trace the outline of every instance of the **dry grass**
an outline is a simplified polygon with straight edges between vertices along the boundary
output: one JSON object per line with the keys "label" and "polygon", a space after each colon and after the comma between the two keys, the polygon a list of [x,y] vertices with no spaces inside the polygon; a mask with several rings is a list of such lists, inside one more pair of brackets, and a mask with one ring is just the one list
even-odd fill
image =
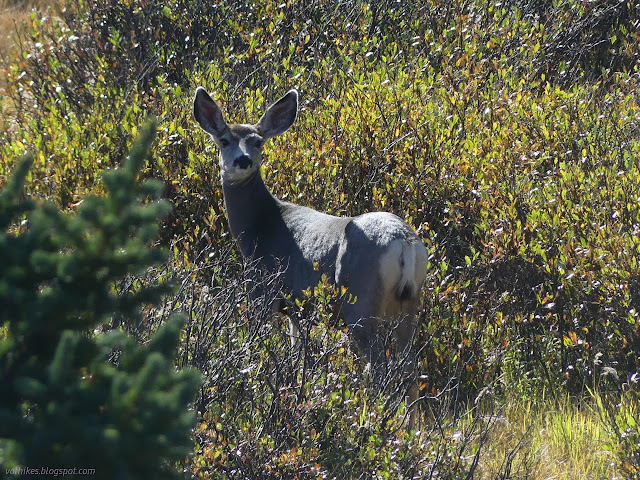
{"label": "dry grass", "polygon": [[485,479],[504,478],[505,459],[512,458],[510,470],[512,476],[506,478],[526,478],[540,480],[622,480],[623,476],[618,472],[612,457],[605,447],[612,440],[604,429],[597,410],[588,404],[577,405],[568,398],[563,404],[548,408],[535,408],[530,404],[517,402],[506,407],[505,415],[495,422],[489,442],[486,446],[480,463],[482,472],[479,478]]}
{"label": "dry grass", "polygon": [[31,13],[34,9],[43,11],[57,3],[55,0],[0,0],[0,58],[6,59],[15,48],[17,35],[27,27]]}
{"label": "dry grass", "polygon": [[[0,0],[0,65],[4,66],[8,64],[12,55],[16,53],[19,38],[29,26],[31,12],[34,10],[45,11],[52,6],[58,3],[56,0]],[[4,74],[0,74],[0,130],[5,128],[6,119],[10,117],[8,113],[11,110],[9,101],[3,101],[4,85],[5,79]]]}

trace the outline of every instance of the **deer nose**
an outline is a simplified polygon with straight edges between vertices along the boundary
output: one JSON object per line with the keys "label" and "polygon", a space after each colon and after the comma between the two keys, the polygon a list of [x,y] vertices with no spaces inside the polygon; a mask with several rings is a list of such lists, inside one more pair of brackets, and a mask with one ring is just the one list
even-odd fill
{"label": "deer nose", "polygon": [[249,156],[245,155],[242,155],[234,160],[233,165],[241,168],[244,169],[248,168],[252,166],[252,161]]}

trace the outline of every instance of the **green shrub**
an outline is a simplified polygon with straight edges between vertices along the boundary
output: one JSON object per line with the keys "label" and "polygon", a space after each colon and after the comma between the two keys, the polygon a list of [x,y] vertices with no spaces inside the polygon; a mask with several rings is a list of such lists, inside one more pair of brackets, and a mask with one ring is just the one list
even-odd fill
{"label": "green shrub", "polygon": [[158,233],[157,222],[168,212],[168,203],[157,200],[161,186],[155,182],[136,182],[153,137],[154,126],[146,127],[122,168],[103,174],[107,196],[88,196],[74,214],[62,213],[52,204],[22,199],[21,192],[31,161],[23,160],[0,195],[0,256],[4,259],[0,272],[0,378],[3,386],[0,396],[0,457],[4,474],[17,479],[25,469],[81,469],[91,469],[98,478],[177,478],[172,463],[182,459],[191,452],[191,430],[196,416],[187,409],[199,386],[199,375],[193,370],[175,371],[173,359],[184,320],[173,315],[144,346],[117,329],[101,336],[93,333],[116,319],[136,327],[143,322],[142,309],[168,292],[168,284],[137,288],[116,295],[115,284],[165,259],[166,251],[152,247]]}

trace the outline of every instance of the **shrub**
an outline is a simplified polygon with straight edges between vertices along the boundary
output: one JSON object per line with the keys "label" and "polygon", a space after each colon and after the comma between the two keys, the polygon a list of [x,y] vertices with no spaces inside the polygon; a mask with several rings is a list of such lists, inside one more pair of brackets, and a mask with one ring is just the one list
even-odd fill
{"label": "shrub", "polygon": [[62,213],[53,205],[20,198],[31,161],[23,160],[0,195],[0,254],[4,260],[0,273],[0,377],[3,387],[0,396],[0,461],[12,478],[20,477],[25,468],[34,473],[45,473],[42,469],[91,469],[98,478],[177,478],[171,463],[184,458],[191,450],[191,430],[196,416],[187,409],[199,386],[199,374],[192,370],[175,371],[173,359],[184,320],[175,315],[143,346],[117,329],[100,336],[92,332],[117,318],[135,326],[143,322],[142,309],[168,291],[168,284],[133,289],[117,295],[114,284],[165,259],[165,250],[151,247],[158,233],[157,222],[168,212],[168,203],[157,200],[161,185],[148,181],[138,185],[136,179],[150,146],[154,129],[152,125],[145,128],[122,168],[103,174],[107,195],[87,197],[74,214]]}
{"label": "shrub", "polygon": [[[182,358],[185,365],[198,366],[204,373],[205,383],[197,405],[202,414],[196,429],[196,456],[184,466],[195,476],[211,479],[244,478],[274,479],[299,478],[431,478],[454,479],[472,476],[477,466],[474,461],[485,444],[491,424],[471,420],[454,379],[447,390],[429,402],[435,424],[424,423],[424,432],[409,431],[406,426],[408,411],[403,401],[407,385],[401,382],[402,361],[389,361],[387,375],[379,377],[380,383],[375,384],[351,345],[346,331],[333,321],[340,293],[325,280],[307,292],[308,296],[289,308],[300,324],[301,342],[292,346],[284,322],[273,321],[270,304],[279,291],[279,275],[275,274],[261,281],[258,295],[247,289],[246,275],[254,275],[253,265],[244,265],[244,271],[234,267],[235,262],[228,252],[209,251],[207,263],[202,258],[188,270],[176,273],[186,287],[173,300],[172,308],[181,308],[190,313]],[[460,408],[459,417],[451,418],[450,411]],[[193,282],[195,272],[199,273],[197,287]]]}

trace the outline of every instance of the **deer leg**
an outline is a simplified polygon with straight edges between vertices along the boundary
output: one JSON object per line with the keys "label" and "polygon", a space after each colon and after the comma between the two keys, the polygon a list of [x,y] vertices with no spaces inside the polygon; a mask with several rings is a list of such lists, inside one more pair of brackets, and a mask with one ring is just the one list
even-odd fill
{"label": "deer leg", "polygon": [[414,337],[416,329],[415,315],[404,314],[395,328],[393,332],[394,338],[396,339],[398,360],[402,361],[405,378],[411,379],[405,400],[410,409],[409,424],[410,427],[415,427],[417,416],[417,401],[419,397],[419,389],[415,377],[417,366],[416,357],[412,347]]}
{"label": "deer leg", "polygon": [[291,347],[293,352],[300,347],[301,341],[301,334],[299,321],[296,316],[296,312],[289,309],[286,303],[282,298],[277,298],[272,305],[272,312],[275,319],[277,315],[282,320],[286,320],[288,323],[288,333]]}
{"label": "deer leg", "polygon": [[291,316],[288,317],[289,323],[289,327],[288,331],[290,339],[290,344],[293,351],[300,347],[301,341],[301,335],[299,322]]}
{"label": "deer leg", "polygon": [[383,353],[383,346],[379,334],[379,320],[374,317],[363,317],[349,326],[353,338],[361,355],[369,365],[374,375],[379,374],[384,360]]}

